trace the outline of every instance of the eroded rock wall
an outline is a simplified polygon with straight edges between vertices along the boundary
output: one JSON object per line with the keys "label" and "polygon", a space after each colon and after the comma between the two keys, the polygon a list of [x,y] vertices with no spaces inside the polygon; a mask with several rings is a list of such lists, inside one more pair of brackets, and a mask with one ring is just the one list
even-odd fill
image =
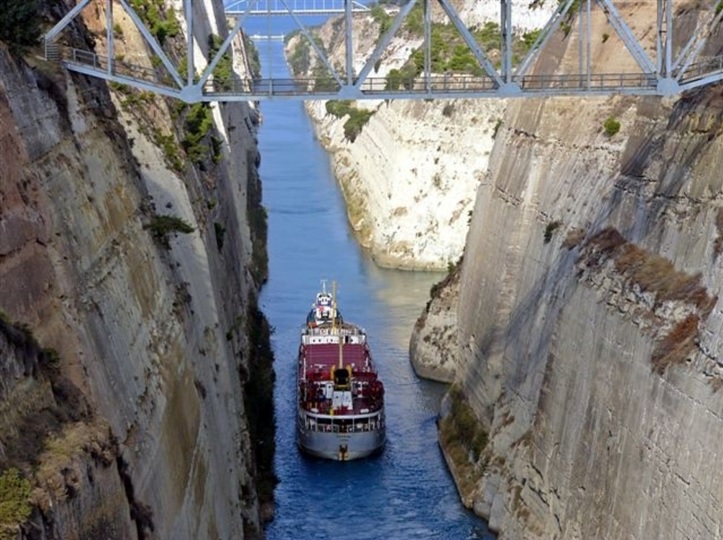
{"label": "eroded rock wall", "polygon": [[[254,132],[255,113],[244,103],[213,109],[220,154],[201,168],[186,164],[175,169],[136,114],[120,105],[128,93],[112,97],[103,82],[64,72],[55,65],[14,60],[0,44],[0,240],[0,306],[6,318],[26,327],[34,340],[56,357],[59,373],[83,398],[88,410],[76,418],[78,430],[108,446],[108,463],[99,467],[75,436],[65,439],[78,469],[89,474],[73,480],[74,486],[51,505],[36,505],[47,532],[67,538],[155,538],[260,538],[262,514],[257,493],[257,438],[246,412],[247,386],[254,383],[254,369],[266,325],[256,306],[256,294],[265,274],[263,232],[248,225],[262,215]],[[148,96],[141,115],[171,133],[171,104]],[[182,219],[194,229],[192,233],[158,233],[153,220],[162,214]],[[7,458],[0,465],[18,467],[30,475],[30,462]],[[26,407],[22,399],[3,403],[3,407]],[[111,509],[102,508],[118,495],[123,499]],[[35,478],[46,499],[54,494]],[[37,385],[30,374],[20,387]],[[89,23],[103,17],[91,9]],[[103,527],[95,533],[98,516],[104,516]]]}
{"label": "eroded rock wall", "polygon": [[[379,265],[412,270],[446,270],[458,262],[462,254],[476,191],[487,170],[489,156],[507,104],[501,100],[460,100],[413,101],[401,100],[355,102],[354,107],[372,112],[372,116],[356,136],[350,136],[345,128],[350,116],[329,114],[325,101],[312,102],[307,107],[323,146],[330,152],[334,173],[340,184],[347,206],[349,220],[360,242]],[[402,30],[393,38],[370,76],[376,89],[384,88],[386,75],[392,70],[401,68],[424,40]],[[354,72],[359,74],[374,49],[381,31],[378,23],[371,14],[358,14],[354,20]],[[317,34],[334,66],[345,64],[344,32],[341,18],[321,26]],[[524,2],[514,3],[519,16],[514,29],[520,33],[543,25],[554,6],[550,3],[531,8]],[[468,25],[482,25],[486,22],[499,21],[498,4],[489,9],[478,9],[474,2],[464,7],[460,1],[459,9]],[[446,15],[435,7],[433,14],[435,22],[451,24]],[[309,56],[309,73],[320,63],[313,51]],[[287,51],[293,51],[303,39],[297,36],[289,42]],[[447,73],[452,81],[456,74]]]}
{"label": "eroded rock wall", "polygon": [[[709,88],[675,100],[612,98],[600,103],[557,99],[511,105],[490,161],[489,181],[480,188],[463,262],[459,306],[459,383],[490,438],[477,466],[481,475],[472,506],[507,538],[713,538],[721,536],[719,503],[723,480],[715,465],[723,437],[720,343],[720,210],[723,116],[720,88]],[[620,120],[621,132],[609,137],[601,126],[609,116]]]}

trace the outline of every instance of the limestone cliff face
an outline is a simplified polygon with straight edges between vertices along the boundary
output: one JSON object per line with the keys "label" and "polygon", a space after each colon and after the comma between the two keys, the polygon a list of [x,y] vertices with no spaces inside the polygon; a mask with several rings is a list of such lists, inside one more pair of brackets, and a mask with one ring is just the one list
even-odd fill
{"label": "limestone cliff face", "polygon": [[[464,499],[506,538],[718,538],[721,534],[719,503],[723,482],[717,463],[723,438],[720,290],[723,279],[720,268],[723,143],[723,102],[719,87],[694,92],[677,100],[613,98],[595,102],[572,98],[511,103],[491,156],[487,180],[479,188],[462,266],[458,300],[457,383],[488,436],[478,458],[466,456],[478,479],[457,478]],[[602,127],[609,116],[620,121],[621,131],[611,136]],[[720,37],[710,45],[710,53],[721,48]]]}
{"label": "limestone cliff face", "polygon": [[[26,535],[71,538],[260,538],[262,513],[257,492],[258,469],[269,460],[257,454],[259,422],[247,415],[250,396],[264,393],[256,385],[266,360],[258,355],[269,335],[255,297],[265,274],[263,229],[249,225],[263,223],[253,127],[255,114],[245,103],[213,109],[217,153],[201,167],[170,161],[168,145],[161,151],[148,122],[173,135],[169,103],[144,95],[141,115],[125,90],[112,98],[105,84],[40,63],[32,67],[11,58],[0,44],[0,246],[0,306],[6,318],[26,327],[34,347],[42,346],[53,361],[55,371],[49,375],[17,365],[22,353],[38,363],[36,352],[4,354],[0,369],[14,373],[0,404],[17,421],[0,435],[0,468],[17,467],[34,482],[35,529],[26,527]],[[17,453],[24,445],[22,428],[45,401],[66,413],[31,457]],[[182,219],[194,229],[190,234],[164,232],[159,215]],[[85,16],[90,27],[103,16],[92,10]],[[55,482],[31,474],[40,465]],[[198,6],[200,16],[215,21],[213,11]],[[56,391],[55,377],[74,391]]]}
{"label": "limestone cliff face", "polygon": [[[343,127],[345,120],[326,114],[323,103],[316,102],[309,109],[323,145],[332,155],[333,168],[345,198],[350,222],[360,242],[380,266],[417,270],[443,270],[455,263],[461,256],[476,188],[483,178],[496,129],[504,107],[498,103],[479,105],[467,100],[433,106],[415,100],[373,104],[374,115],[352,143],[346,138]],[[371,106],[365,103],[357,105],[363,109]]]}
{"label": "limestone cliff face", "polygon": [[444,280],[433,287],[431,293],[431,298],[414,327],[410,340],[409,356],[416,374],[421,377],[442,382],[454,382],[458,364],[456,350],[458,330],[457,321],[458,304],[459,300],[460,266],[456,266]]}
{"label": "limestone cliff face", "polygon": [[[463,250],[475,193],[487,170],[489,155],[502,119],[506,104],[500,101],[440,100],[433,102],[396,100],[388,102],[356,102],[355,107],[372,111],[373,115],[356,137],[349,137],[344,128],[349,116],[338,117],[328,113],[325,102],[313,102],[306,108],[315,123],[321,144],[330,152],[334,171],[347,203],[349,220],[359,240],[379,265],[414,270],[445,270],[458,261]],[[401,32],[391,42],[370,76],[383,79],[392,69],[400,69],[423,40]],[[359,73],[374,49],[381,30],[372,15],[357,15],[354,22],[354,70]],[[318,34],[334,65],[344,65],[345,57],[342,27],[339,20],[323,25]],[[521,31],[543,26],[553,5],[532,9],[524,2],[515,3],[519,18],[515,27]],[[461,6],[468,24],[500,19],[495,9],[479,9],[480,4],[470,2],[468,7]],[[304,38],[298,36],[289,42],[288,50],[293,51]],[[434,19],[439,22],[449,22],[440,10],[434,10]],[[318,63],[312,51],[309,65],[311,70]]]}

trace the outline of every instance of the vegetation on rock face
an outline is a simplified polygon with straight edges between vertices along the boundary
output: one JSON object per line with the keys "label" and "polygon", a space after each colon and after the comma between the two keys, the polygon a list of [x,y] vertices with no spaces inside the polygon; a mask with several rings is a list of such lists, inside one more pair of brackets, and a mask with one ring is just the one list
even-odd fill
{"label": "vegetation on rock face", "polygon": [[[627,241],[616,229],[610,227],[601,231],[586,242],[579,260],[589,271],[599,268],[611,261],[615,272],[622,276],[630,290],[637,290],[642,294],[653,294],[653,307],[650,313],[651,317],[659,317],[654,310],[665,303],[675,302],[687,308],[688,313],[679,320],[667,321],[673,327],[664,335],[659,337],[652,355],[651,362],[658,373],[664,372],[668,366],[684,362],[695,350],[701,321],[709,316],[717,302],[717,297],[711,297],[705,286],[701,284],[701,274],[691,275],[677,270],[670,261],[658,255],[647,251]],[[662,325],[656,323],[656,328]]]}
{"label": "vegetation on rock face", "polygon": [[487,434],[478,421],[459,386],[454,385],[450,388],[449,395],[451,402],[451,412],[441,423],[441,435],[447,445],[453,446],[457,445],[462,447],[468,454],[466,459],[476,463],[487,443]]}
{"label": "vegetation on rock face", "polygon": [[6,43],[13,54],[20,54],[28,48],[38,44],[41,34],[41,22],[37,0],[5,0],[0,11],[0,41]]}
{"label": "vegetation on rock face", "polygon": [[248,63],[251,72],[251,76],[255,79],[261,78],[261,64],[258,49],[253,40],[244,33],[242,35]]}
{"label": "vegetation on rock face", "polygon": [[[219,60],[213,72],[213,81],[214,87],[217,91],[226,90],[231,90],[234,76],[232,56],[231,57],[230,46]],[[214,58],[224,41],[221,37],[215,34],[208,35],[209,58],[209,62]]]}
{"label": "vegetation on rock face", "polygon": [[131,5],[160,44],[163,45],[166,39],[177,36],[180,32],[180,24],[173,9],[166,9],[164,5],[164,0],[130,0]]}
{"label": "vegetation on rock face", "polygon": [[387,13],[381,5],[377,4],[371,10],[371,15],[375,21],[379,26],[379,35],[377,39],[377,43],[379,42],[386,32],[390,29],[393,20],[392,16]]}
{"label": "vegetation on rock face", "polygon": [[472,492],[477,481],[482,475],[487,464],[482,454],[487,444],[488,435],[477,419],[468,403],[461,389],[455,384],[450,389],[448,394],[451,405],[450,413],[439,422],[439,440],[455,471],[454,476],[463,499]]}
{"label": "vegetation on rock face", "polygon": [[[430,68],[432,73],[462,73],[475,76],[482,76],[484,72],[477,59],[454,24],[433,22],[431,26],[430,59]],[[424,71],[425,53],[424,46],[420,46],[400,69],[393,69],[388,73],[386,88],[390,90],[396,90],[402,87],[409,89],[413,87],[414,79]],[[500,34],[499,23],[487,22],[482,27],[469,29],[475,41],[487,55],[493,63],[499,64]],[[413,8],[403,24],[402,33],[415,38],[422,37],[424,28],[422,5]],[[539,34],[538,30],[514,36],[512,46],[513,50],[512,63],[516,64],[519,60],[532,46]],[[385,30],[387,14],[382,11],[383,15],[379,13],[372,15],[380,26],[380,30]]]}
{"label": "vegetation on rock face", "polygon": [[621,127],[620,122],[611,116],[606,119],[604,123],[604,127],[605,133],[608,137],[611,137],[618,133]]}
{"label": "vegetation on rock face", "polygon": [[195,229],[186,221],[176,216],[166,215],[157,215],[152,218],[150,223],[144,227],[150,231],[154,238],[160,242],[164,247],[169,248],[169,235],[179,233],[192,233]]}
{"label": "vegetation on rock face", "polygon": [[550,242],[555,231],[560,227],[562,223],[556,220],[547,224],[545,228],[543,240],[545,244]]}
{"label": "vegetation on rock face", "polygon": [[208,103],[199,102],[192,105],[187,112],[184,123],[185,130],[185,135],[181,143],[189,159],[196,164],[203,167],[203,163],[209,156],[209,147],[206,142],[206,138],[213,126],[213,119],[211,109]]}
{"label": "vegetation on rock face", "polygon": [[270,337],[272,330],[262,312],[256,307],[251,307],[247,314],[247,331],[251,344],[250,348],[251,354],[248,373],[241,367],[241,379],[244,384],[245,407],[247,414],[257,473],[256,483],[259,502],[263,504],[272,504],[275,485],[279,482],[274,466],[276,424],[273,400],[273,391],[275,380],[275,373],[273,369],[273,353],[270,347]]}
{"label": "vegetation on rock face", "polygon": [[[287,59],[293,75],[298,76],[309,72],[311,68],[312,48],[305,36],[301,35],[300,31],[297,31],[287,34],[285,40],[287,42],[294,37],[298,36],[297,42]],[[318,37],[312,30],[311,35],[317,44],[323,51],[323,45]]]}
{"label": "vegetation on rock face", "polygon": [[249,150],[247,156],[247,212],[252,244],[252,259],[250,272],[255,282],[259,287],[268,280],[268,253],[267,248],[268,226],[267,212],[262,203],[262,185],[258,173],[258,168],[260,164],[260,154],[255,150]]}
{"label": "vegetation on rock face", "polygon": [[348,115],[349,117],[344,125],[345,138],[350,142],[354,142],[356,138],[361,132],[364,126],[373,115],[375,111],[363,109],[357,109],[351,100],[332,100],[326,102],[326,112],[338,118],[342,118]]}
{"label": "vegetation on rock face", "polygon": [[216,240],[217,247],[220,253],[222,251],[224,244],[226,229],[220,222],[214,222],[214,229]]}
{"label": "vegetation on rock face", "polygon": [[3,471],[0,475],[0,540],[13,540],[18,537],[17,527],[27,520],[31,514],[32,508],[29,501],[31,492],[31,484],[26,478],[22,477],[19,471],[13,468]]}

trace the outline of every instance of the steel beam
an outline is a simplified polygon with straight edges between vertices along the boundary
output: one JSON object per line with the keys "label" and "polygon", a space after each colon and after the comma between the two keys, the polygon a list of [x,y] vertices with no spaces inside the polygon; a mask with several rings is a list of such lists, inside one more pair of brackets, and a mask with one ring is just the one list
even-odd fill
{"label": "steel beam", "polygon": [[118,0],[126,12],[132,20],[145,39],[148,44],[159,58],[180,89],[184,87],[184,83],[177,71],[175,66],[170,61],[158,42],[126,0]]}
{"label": "steel beam", "polygon": [[[432,22],[431,0],[423,0],[423,32],[424,74],[413,83],[397,90],[387,88],[386,78],[368,76],[416,4],[413,0],[402,6],[387,32],[380,39],[357,76],[354,69],[354,51],[353,12],[360,5],[357,0],[330,0],[343,3],[346,72],[340,75],[300,19],[296,0],[274,0],[296,24],[338,85],[338,90],[318,91],[304,79],[232,80],[230,91],[209,85],[210,77],[259,0],[247,0],[232,3],[227,7],[245,5],[244,11],[200,76],[196,81],[194,0],[183,0],[186,28],[188,70],[182,77],[127,0],[105,0],[105,34],[108,56],[102,57],[90,51],[74,51],[62,61],[67,69],[191,102],[212,101],[353,99],[437,99],[524,97],[539,97],[560,95],[597,96],[614,94],[643,95],[670,95],[723,80],[723,56],[695,64],[710,35],[720,30],[723,19],[722,0],[716,0],[705,21],[688,40],[676,59],[673,48],[678,37],[673,35],[673,0],[656,0],[658,12],[655,38],[656,56],[653,63],[610,0],[582,0],[579,16],[579,73],[566,75],[528,74],[545,45],[578,0],[562,0],[516,71],[512,65],[513,0],[499,0],[501,69],[496,69],[448,0],[438,0],[442,8],[484,71],[483,76],[433,74],[431,50]],[[591,6],[593,1],[599,5],[643,73],[593,73],[591,43]],[[120,3],[150,47],[159,58],[179,88],[173,88],[157,82],[161,76],[152,70],[119,62],[115,57],[113,4]],[[56,42],[60,34],[92,0],[82,0],[45,35],[46,46],[53,43],[52,52],[61,52]],[[266,1],[267,12],[272,2]]]}
{"label": "steel beam", "polygon": [[354,88],[359,90],[376,63],[381,57],[381,55],[388,45],[393,37],[399,29],[402,23],[411,11],[417,0],[409,0],[409,2],[402,7],[393,21],[390,27],[376,46],[354,83]]}

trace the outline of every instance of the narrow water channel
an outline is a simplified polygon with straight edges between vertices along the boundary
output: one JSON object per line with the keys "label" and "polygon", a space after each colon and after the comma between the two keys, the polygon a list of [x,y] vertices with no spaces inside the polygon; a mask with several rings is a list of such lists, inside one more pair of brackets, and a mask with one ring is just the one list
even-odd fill
{"label": "narrow water channel", "polygon": [[[281,482],[276,489],[277,506],[276,519],[265,529],[268,540],[461,539],[493,538],[482,521],[462,507],[437,443],[435,417],[446,386],[418,379],[409,364],[408,341],[414,323],[428,298],[430,288],[442,275],[378,269],[360,249],[347,224],[343,202],[333,178],[327,156],[314,137],[313,130],[300,102],[263,102],[259,139],[264,206],[268,209],[270,278],[261,295],[262,308],[274,329],[272,342],[275,353],[277,440],[276,470]],[[301,328],[322,279],[337,282],[339,305],[346,319],[367,328],[373,355],[386,389],[388,444],[382,455],[362,461],[340,463],[311,459],[300,455],[295,444],[295,366]],[[277,42],[270,76],[288,76],[281,57],[281,43]]]}

